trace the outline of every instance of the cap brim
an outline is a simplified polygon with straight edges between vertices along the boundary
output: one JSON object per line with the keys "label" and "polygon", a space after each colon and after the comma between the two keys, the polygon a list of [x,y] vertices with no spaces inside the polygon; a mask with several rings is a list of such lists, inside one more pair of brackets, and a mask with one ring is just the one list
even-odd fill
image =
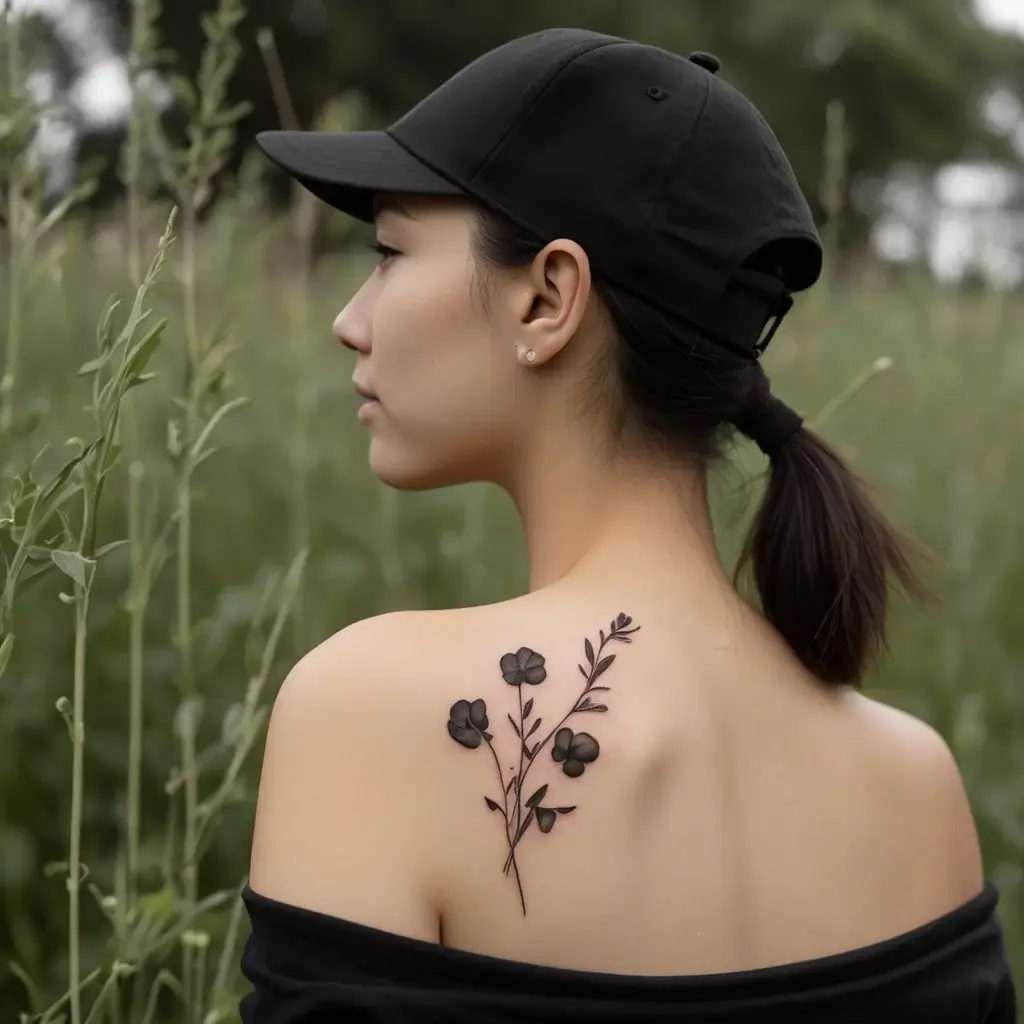
{"label": "cap brim", "polygon": [[381,193],[398,193],[427,196],[462,196],[465,192],[426,166],[385,131],[327,132],[305,131],[267,131],[257,135],[256,142],[268,157],[318,198],[334,208],[365,222],[374,220],[374,197]]}

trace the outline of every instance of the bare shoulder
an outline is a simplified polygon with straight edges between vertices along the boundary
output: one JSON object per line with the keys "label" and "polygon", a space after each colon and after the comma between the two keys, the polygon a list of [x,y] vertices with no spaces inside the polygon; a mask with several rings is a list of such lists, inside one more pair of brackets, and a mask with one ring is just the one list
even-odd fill
{"label": "bare shoulder", "polygon": [[430,831],[429,773],[423,773],[434,746],[421,726],[442,645],[457,612],[395,612],[354,623],[318,645],[295,665],[280,688],[270,716],[260,781],[250,869],[251,888],[267,897],[419,938],[437,939],[437,921],[424,865],[432,854],[422,846]]}
{"label": "bare shoulder", "polygon": [[928,723],[904,711],[859,695],[857,713],[867,726],[868,741],[872,747],[881,785],[891,794],[893,810],[903,818],[912,847],[907,852],[919,862],[915,878],[922,891],[922,899],[950,909],[978,895],[984,884],[982,857],[975,822],[961,772],[954,755],[944,737]]}

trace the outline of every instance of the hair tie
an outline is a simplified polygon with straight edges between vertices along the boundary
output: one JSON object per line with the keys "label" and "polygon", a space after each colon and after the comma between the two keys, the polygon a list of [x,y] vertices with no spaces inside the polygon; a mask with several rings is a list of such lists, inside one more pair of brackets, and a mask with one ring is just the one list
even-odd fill
{"label": "hair tie", "polygon": [[786,444],[803,427],[804,419],[784,402],[771,393],[770,380],[758,364],[757,378],[742,407],[732,418],[733,426],[755,443],[770,460],[775,458]]}

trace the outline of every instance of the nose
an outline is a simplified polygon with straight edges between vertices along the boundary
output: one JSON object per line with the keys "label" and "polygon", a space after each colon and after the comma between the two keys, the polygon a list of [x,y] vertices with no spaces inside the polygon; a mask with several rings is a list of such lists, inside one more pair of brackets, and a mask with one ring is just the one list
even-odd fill
{"label": "nose", "polygon": [[370,351],[372,335],[372,319],[369,306],[363,295],[364,289],[355,295],[336,317],[332,326],[332,332],[338,341],[349,350],[366,356]]}

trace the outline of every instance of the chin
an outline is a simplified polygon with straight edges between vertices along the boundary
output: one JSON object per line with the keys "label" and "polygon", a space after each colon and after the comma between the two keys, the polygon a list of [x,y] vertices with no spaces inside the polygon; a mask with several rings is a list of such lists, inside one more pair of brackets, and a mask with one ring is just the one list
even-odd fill
{"label": "chin", "polygon": [[369,466],[374,475],[385,485],[401,491],[427,491],[479,481],[482,476],[467,472],[467,466],[455,462],[421,458],[417,460],[410,451],[399,453],[387,450],[374,439],[371,443],[369,454]]}

